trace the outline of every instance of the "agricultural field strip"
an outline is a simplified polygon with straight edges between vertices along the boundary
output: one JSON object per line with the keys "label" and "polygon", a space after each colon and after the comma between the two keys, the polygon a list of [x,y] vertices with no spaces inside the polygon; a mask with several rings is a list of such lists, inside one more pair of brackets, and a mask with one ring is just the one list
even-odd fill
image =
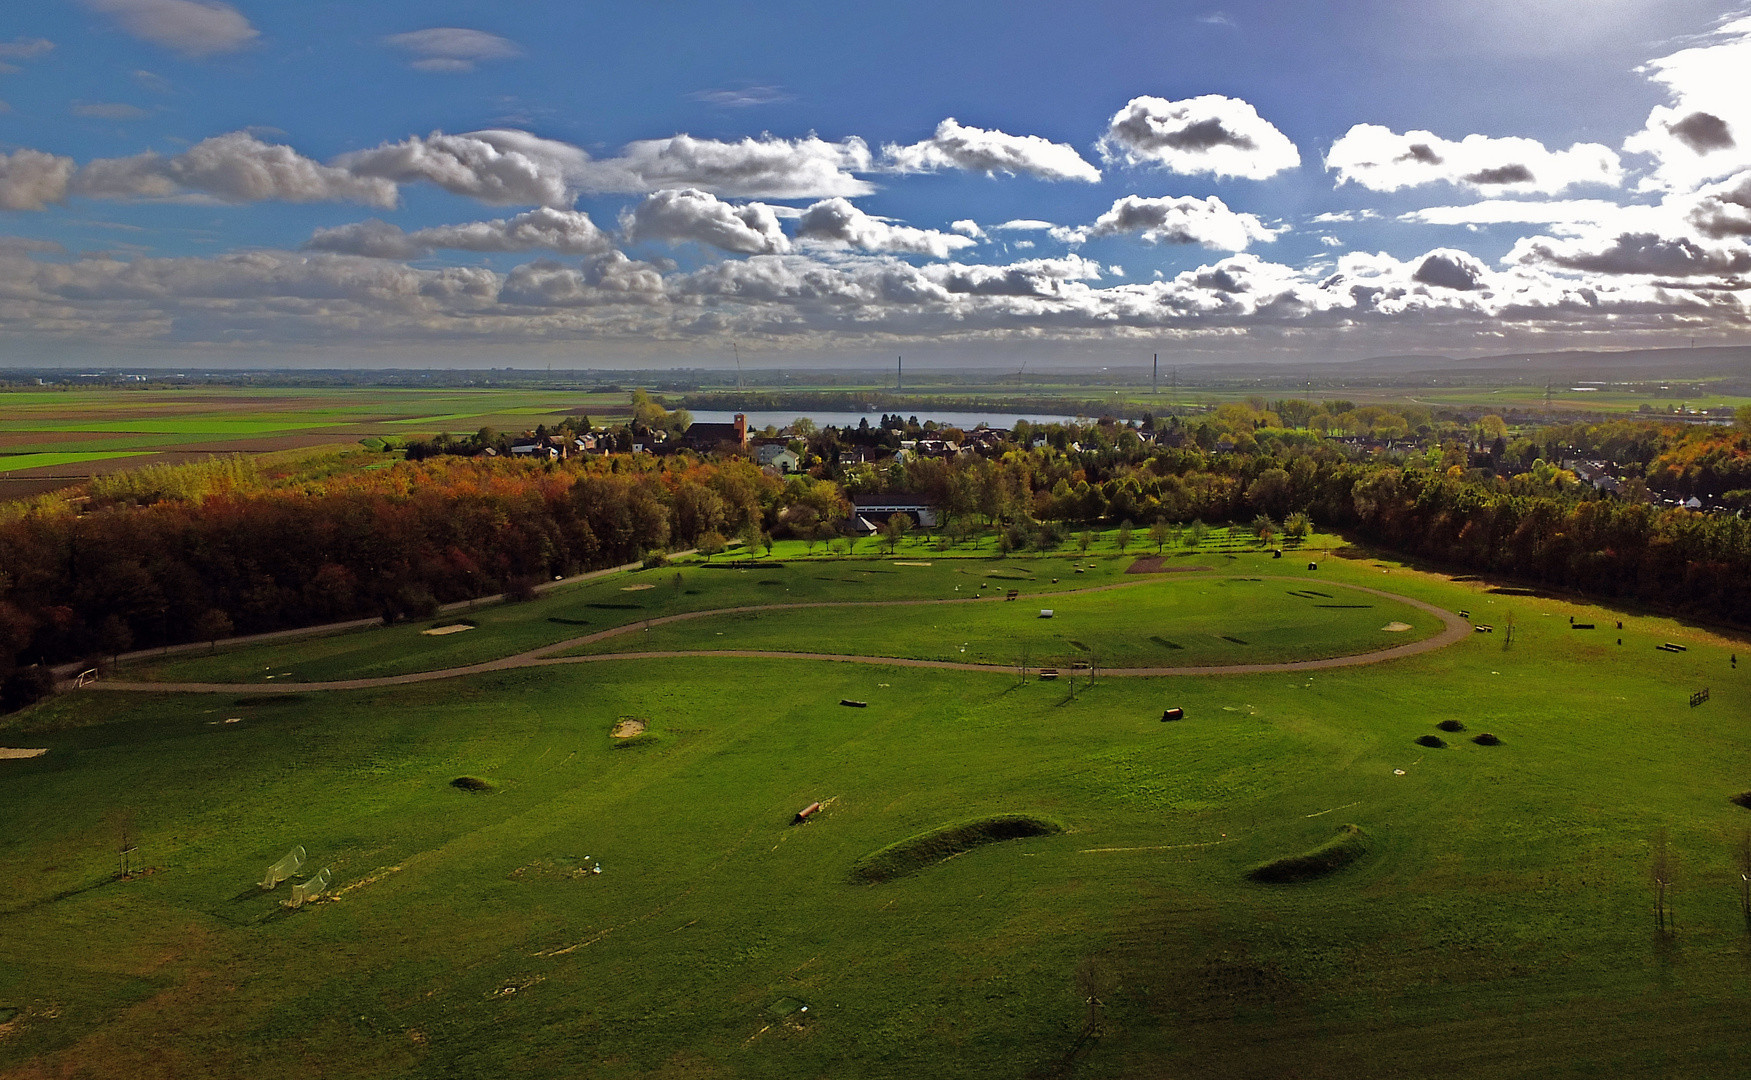
{"label": "agricultural field strip", "polygon": [[[619,653],[564,657],[548,655],[647,627],[712,616],[780,610],[839,607],[896,607],[1005,602],[997,597],[985,598],[867,601],[825,601],[745,606],[680,613],[635,622],[503,658],[460,667],[362,679],[291,683],[269,686],[253,683],[196,683],[109,681],[86,683],[85,689],[171,693],[296,693],[305,691],[366,689],[424,682],[519,668],[574,663],[684,657],[743,657],[816,660],[982,672],[1009,670],[1009,666],[859,655],[757,650],[685,650]],[[1412,606],[1440,618],[1446,629],[1433,637],[1386,649],[1343,656],[1291,662],[1202,666],[1100,669],[1103,675],[1118,677],[1152,677],[1263,673],[1323,669],[1378,663],[1444,648],[1472,634],[1471,622],[1426,602],[1361,585],[1341,586]],[[1129,588],[1155,583],[1146,581],[1104,585],[1035,596],[1065,596]],[[1304,579],[1272,575],[1265,580],[1297,581]]]}

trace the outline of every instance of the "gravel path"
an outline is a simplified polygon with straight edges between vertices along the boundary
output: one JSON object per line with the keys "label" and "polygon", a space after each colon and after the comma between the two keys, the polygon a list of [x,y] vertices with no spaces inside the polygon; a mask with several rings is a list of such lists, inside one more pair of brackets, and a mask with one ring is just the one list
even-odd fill
{"label": "gravel path", "polygon": [[[652,626],[719,615],[829,607],[881,607],[1006,602],[995,597],[878,601],[830,601],[746,606],[681,613],[631,623],[503,658],[460,667],[399,675],[319,682],[269,684],[103,680],[86,683],[81,689],[138,692],[264,694],[287,694],[313,691],[369,689],[412,684],[522,668],[645,659],[722,657],[809,660],[993,673],[1012,670],[1010,666],[847,654],[752,650],[704,650],[640,651],[567,657],[554,654]],[[1474,632],[1469,621],[1426,602],[1361,585],[1342,584],[1348,588],[1412,606],[1442,619],[1445,628],[1433,637],[1395,647],[1345,656],[1293,662],[1197,666],[1098,669],[1097,675],[1111,677],[1158,677],[1269,673],[1339,668],[1379,663],[1430,652],[1456,643]],[[1145,585],[1151,582],[1141,580],[1052,593],[1032,594],[1028,599],[1108,591]],[[1301,577],[1267,576],[1265,580],[1305,582]]]}

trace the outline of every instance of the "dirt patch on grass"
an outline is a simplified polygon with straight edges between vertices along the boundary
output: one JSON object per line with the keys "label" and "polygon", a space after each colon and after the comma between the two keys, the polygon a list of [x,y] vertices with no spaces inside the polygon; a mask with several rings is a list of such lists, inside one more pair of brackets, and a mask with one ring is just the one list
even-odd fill
{"label": "dirt patch on grass", "polygon": [[444,626],[431,628],[420,632],[424,636],[445,636],[470,630],[475,629],[475,626],[464,623],[458,623]]}
{"label": "dirt patch on grass", "polygon": [[649,590],[655,588],[654,584],[646,583],[640,583],[622,587],[621,591],[640,591]]}
{"label": "dirt patch on grass", "polygon": [[1128,574],[1172,573],[1209,572],[1213,568],[1199,565],[1167,565],[1167,556],[1138,557],[1124,572]]}
{"label": "dirt patch on grass", "polygon": [[631,738],[645,733],[648,728],[648,721],[642,718],[630,717],[621,717],[611,732],[611,737],[618,739]]}
{"label": "dirt patch on grass", "polygon": [[1414,629],[1410,624],[1398,621],[1394,621],[1381,628],[1384,632],[1399,633]]}
{"label": "dirt patch on grass", "polygon": [[1745,791],[1731,797],[1732,802],[1744,808],[1751,809],[1751,791]]}
{"label": "dirt patch on grass", "polygon": [[0,747],[0,760],[11,759],[25,759],[38,757],[47,753],[47,748],[35,748],[29,749]]}

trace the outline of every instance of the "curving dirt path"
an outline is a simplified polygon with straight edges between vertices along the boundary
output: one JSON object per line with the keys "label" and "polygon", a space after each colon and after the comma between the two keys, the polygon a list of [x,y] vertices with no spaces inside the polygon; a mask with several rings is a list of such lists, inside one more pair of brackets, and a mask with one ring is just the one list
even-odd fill
{"label": "curving dirt path", "polygon": [[[266,694],[288,694],[315,691],[369,689],[412,684],[522,668],[645,659],[722,657],[808,660],[979,672],[1012,671],[1010,666],[862,655],[760,650],[697,650],[641,651],[564,657],[553,654],[645,628],[681,621],[721,615],[823,607],[884,607],[1005,602],[1000,596],[967,598],[875,601],[828,601],[742,606],[681,613],[639,621],[510,656],[466,666],[398,675],[332,681],[272,684],[101,680],[84,684],[80,689],[136,692]],[[1325,669],[1374,664],[1430,652],[1453,644],[1473,633],[1470,622],[1424,601],[1361,585],[1339,585],[1411,606],[1440,618],[1446,628],[1432,637],[1390,648],[1351,655],[1303,661],[1225,665],[1096,669],[1099,675],[1110,677],[1155,677],[1248,674]],[[1149,580],[1030,595],[1029,599],[1110,591],[1155,583]],[[1304,578],[1268,574],[1263,580],[1305,582]]]}

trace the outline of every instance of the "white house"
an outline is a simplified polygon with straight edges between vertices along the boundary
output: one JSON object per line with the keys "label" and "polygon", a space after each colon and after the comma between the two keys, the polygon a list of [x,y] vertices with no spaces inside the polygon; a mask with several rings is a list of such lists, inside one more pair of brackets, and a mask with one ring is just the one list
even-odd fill
{"label": "white house", "polygon": [[801,470],[801,457],[785,445],[776,443],[767,443],[756,447],[756,461],[762,466],[772,466],[787,474]]}

